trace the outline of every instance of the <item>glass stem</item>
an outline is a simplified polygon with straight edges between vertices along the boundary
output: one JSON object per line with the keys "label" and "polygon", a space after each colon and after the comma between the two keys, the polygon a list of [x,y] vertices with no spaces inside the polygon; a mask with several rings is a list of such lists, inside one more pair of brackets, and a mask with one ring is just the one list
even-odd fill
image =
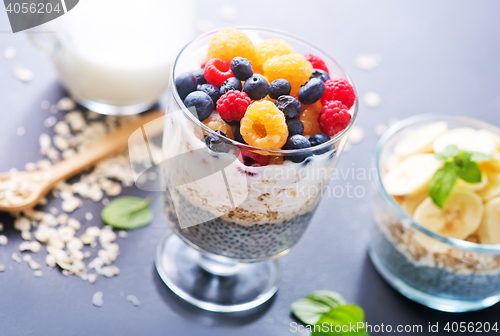
{"label": "glass stem", "polygon": [[200,253],[198,263],[199,266],[208,272],[218,276],[229,276],[233,275],[238,272],[242,265],[240,262],[227,258],[218,256],[214,256],[201,252]]}

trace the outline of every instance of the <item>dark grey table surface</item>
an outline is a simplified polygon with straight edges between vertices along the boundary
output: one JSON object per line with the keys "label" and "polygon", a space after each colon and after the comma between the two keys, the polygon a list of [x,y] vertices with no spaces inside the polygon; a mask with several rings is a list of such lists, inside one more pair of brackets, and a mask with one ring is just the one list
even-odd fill
{"label": "dark grey table surface", "polygon": [[[371,217],[369,209],[370,181],[348,179],[331,182],[346,187],[347,183],[364,188],[367,194],[359,198],[325,197],[306,234],[293,250],[281,259],[283,274],[279,291],[272,300],[259,309],[243,315],[228,315],[203,312],[181,301],[163,284],[154,267],[153,258],[157,242],[167,227],[161,217],[158,197],[153,203],[156,218],[152,225],[129,233],[129,238],[120,242],[121,253],[116,262],[122,273],[113,279],[101,278],[92,285],[74,276],[66,277],[56,270],[50,271],[43,266],[44,276],[36,279],[27,265],[14,262],[10,257],[21,241],[19,233],[12,230],[12,219],[6,214],[0,214],[10,241],[7,246],[0,246],[0,263],[7,265],[7,270],[0,274],[0,335],[288,335],[293,321],[289,307],[292,302],[314,290],[327,289],[340,292],[351,302],[361,305],[370,324],[410,325],[454,321],[499,321],[500,306],[465,314],[447,314],[428,309],[403,297],[386,284],[376,272],[367,255]],[[441,113],[475,116],[500,126],[500,19],[500,1],[481,1],[387,1],[352,0],[348,1],[255,1],[234,4],[238,10],[237,24],[267,26],[285,30],[309,40],[335,57],[350,73],[361,96],[368,91],[378,92],[382,98],[382,105],[374,110],[361,103],[357,124],[365,129],[365,139],[343,155],[338,168],[342,170],[368,168],[376,140],[375,125],[421,113]],[[34,48],[23,33],[15,34],[5,33],[9,28],[5,11],[0,10],[0,52],[11,45],[17,49],[17,57],[10,62],[0,57],[0,172],[15,167],[22,170],[25,163],[40,159],[38,135],[48,130],[42,124],[50,113],[41,110],[40,103],[45,100],[55,103],[64,94],[49,58]],[[233,24],[220,17],[219,8],[227,2],[198,2],[198,17],[211,21],[218,27]],[[365,72],[355,68],[353,61],[356,54],[378,52],[382,57],[382,64],[373,71]],[[84,206],[74,214],[81,219],[87,211],[94,213],[92,224],[101,225],[98,215],[102,205],[84,201]],[[22,83],[12,75],[15,64],[32,69],[35,76],[31,83]],[[99,309],[91,304],[93,292],[104,291],[104,305]],[[127,294],[134,294],[142,302],[138,308],[126,301]],[[133,187],[125,190],[123,194],[145,195]],[[24,137],[17,137],[16,129],[22,126],[28,131]],[[45,251],[34,259],[43,261]]]}

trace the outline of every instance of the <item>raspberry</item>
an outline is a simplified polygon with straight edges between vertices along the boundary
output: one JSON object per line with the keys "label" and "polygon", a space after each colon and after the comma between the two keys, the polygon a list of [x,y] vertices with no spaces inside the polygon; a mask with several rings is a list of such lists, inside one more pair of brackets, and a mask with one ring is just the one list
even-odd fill
{"label": "raspberry", "polygon": [[326,101],[334,100],[338,100],[342,102],[349,110],[354,103],[356,97],[354,89],[348,81],[342,78],[329,79],[325,83],[325,92],[322,97],[321,101],[324,105]]}
{"label": "raspberry", "polygon": [[240,121],[243,117],[248,107],[252,101],[245,92],[241,92],[232,90],[226,93],[219,98],[216,108],[222,118],[226,121]]}
{"label": "raspberry", "polygon": [[323,107],[319,119],[319,123],[321,131],[331,137],[338,133],[346,128],[351,120],[351,115],[349,114],[347,106],[343,105],[341,101],[328,101]]}
{"label": "raspberry", "polygon": [[221,30],[214,34],[209,44],[208,51],[208,59],[215,58],[219,58],[225,61],[230,61],[235,57],[242,57],[248,60],[253,64],[255,60],[255,47],[247,35],[236,29],[229,27]]}
{"label": "raspberry", "polygon": [[295,53],[293,49],[288,43],[283,40],[279,39],[268,39],[258,44],[255,48],[256,58],[254,68],[256,72],[262,73],[263,69],[261,68],[265,61],[275,56],[278,56]]}
{"label": "raspberry", "polygon": [[269,157],[253,152],[252,152],[245,150],[241,150],[239,155],[238,158],[244,165],[249,166],[255,167],[264,166],[268,164],[269,164]]}
{"label": "raspberry", "polygon": [[234,134],[232,129],[231,126],[226,123],[215,110],[208,118],[203,121],[203,125],[204,124],[211,129],[215,131],[220,131],[224,133],[228,138],[234,139]]}
{"label": "raspberry", "polygon": [[230,68],[230,62],[226,61],[216,58],[211,58],[205,65],[204,72],[204,76],[208,83],[213,85],[219,87],[229,78],[234,77]]}
{"label": "raspberry", "polygon": [[315,104],[309,105],[303,105],[302,110],[298,118],[303,123],[304,129],[303,136],[309,136],[321,132],[319,125],[318,119],[321,112],[322,106],[320,102],[316,102]]}
{"label": "raspberry", "polygon": [[266,100],[256,101],[249,106],[244,116],[241,120],[240,129],[241,134],[246,143],[252,146],[267,149],[280,149],[286,142],[288,135],[288,131],[285,119],[285,115],[271,102]]}
{"label": "raspberry", "polygon": [[263,65],[264,74],[270,82],[280,78],[286,79],[291,85],[292,89],[290,95],[293,96],[297,96],[300,86],[306,83],[311,75],[313,70],[311,63],[307,61],[303,55],[297,54],[286,54],[288,55],[276,56],[265,61]]}
{"label": "raspberry", "polygon": [[329,71],[326,64],[320,57],[309,53],[304,55],[307,60],[311,63],[314,69],[320,69],[326,71],[329,75]]}

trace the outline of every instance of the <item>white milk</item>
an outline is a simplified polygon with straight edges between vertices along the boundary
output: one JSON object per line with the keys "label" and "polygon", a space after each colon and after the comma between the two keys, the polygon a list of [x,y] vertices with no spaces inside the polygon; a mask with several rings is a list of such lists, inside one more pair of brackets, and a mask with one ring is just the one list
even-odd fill
{"label": "white milk", "polygon": [[79,102],[87,100],[121,107],[142,104],[150,104],[156,102],[168,85],[170,68],[178,52],[193,37],[194,23],[194,6],[192,0],[173,1],[168,0],[81,0],[75,8],[59,19],[55,20],[54,25],[60,45],[54,52],[54,61],[59,71],[61,80],[64,85]]}

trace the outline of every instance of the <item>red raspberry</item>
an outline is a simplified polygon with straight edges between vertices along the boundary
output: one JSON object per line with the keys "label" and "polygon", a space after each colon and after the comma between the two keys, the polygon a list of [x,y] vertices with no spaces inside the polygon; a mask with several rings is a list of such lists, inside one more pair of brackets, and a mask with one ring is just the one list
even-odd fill
{"label": "red raspberry", "polygon": [[309,53],[304,55],[306,58],[312,65],[314,69],[320,69],[326,71],[329,75],[329,71],[326,64],[320,57]]}
{"label": "red raspberry", "polygon": [[321,131],[331,137],[343,130],[347,127],[351,120],[351,116],[348,111],[349,109],[339,101],[335,100],[336,101],[327,101],[323,106],[321,113],[319,117],[319,123]]}
{"label": "red raspberry", "polygon": [[254,167],[265,166],[269,164],[269,157],[256,153],[245,150],[241,150],[239,155],[238,158],[244,165]]}
{"label": "red raspberry", "polygon": [[220,87],[224,81],[233,76],[232,72],[230,68],[230,62],[221,60],[222,59],[214,58],[208,61],[205,65],[204,70],[204,76],[208,83],[218,87]]}
{"label": "red raspberry", "polygon": [[326,101],[334,100],[338,100],[342,102],[349,110],[354,103],[356,97],[355,92],[351,84],[346,80],[342,78],[336,78],[325,81],[325,92],[320,100],[324,105]]}
{"label": "red raspberry", "polygon": [[228,122],[233,121],[240,121],[243,117],[246,111],[248,106],[253,102],[246,93],[233,90],[230,90],[220,97],[217,103],[216,109],[219,114],[224,120]]}

